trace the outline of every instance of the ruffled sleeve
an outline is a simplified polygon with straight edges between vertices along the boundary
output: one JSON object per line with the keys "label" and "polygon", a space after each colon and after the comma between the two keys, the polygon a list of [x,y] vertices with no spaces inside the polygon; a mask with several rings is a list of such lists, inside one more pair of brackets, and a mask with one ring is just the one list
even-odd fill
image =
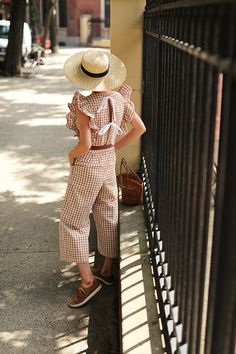
{"label": "ruffled sleeve", "polygon": [[77,136],[79,136],[79,125],[76,114],[76,107],[79,95],[78,92],[75,92],[74,97],[73,95],[72,102],[67,104],[70,111],[69,112],[66,116],[67,122],[66,124],[67,128],[74,130]]}
{"label": "ruffled sleeve", "polygon": [[89,104],[86,96],[81,95],[77,90],[73,95],[72,102],[67,104],[70,111],[66,116],[67,122],[66,126],[70,129],[74,130],[76,134],[76,136],[79,136],[79,122],[77,118],[76,111],[76,106],[83,113],[87,115],[90,119],[89,124],[90,129],[94,131],[97,131],[98,129],[96,125],[94,120],[95,116],[93,112],[92,114],[90,107],[89,109]]}
{"label": "ruffled sleeve", "polygon": [[80,99],[78,101],[78,108],[79,110],[90,118],[89,123],[89,127],[91,130],[92,136],[92,140],[93,142],[94,134],[100,129],[96,126],[95,119],[95,115],[94,108],[90,101],[90,99],[86,96],[80,95]]}
{"label": "ruffled sleeve", "polygon": [[126,84],[123,84],[117,88],[116,91],[120,93],[125,99],[130,99],[130,98],[132,91],[131,87],[130,86]]}
{"label": "ruffled sleeve", "polygon": [[116,90],[123,96],[124,100],[124,113],[120,128],[122,129],[123,133],[127,133],[128,131],[127,123],[130,123],[135,114],[135,108],[134,104],[130,99],[130,95],[131,97],[132,90],[130,86],[126,84],[123,84]]}
{"label": "ruffled sleeve", "polygon": [[134,104],[130,99],[130,95],[131,97],[132,90],[130,86],[126,84],[122,84],[117,90],[123,97],[125,99],[124,114],[123,120],[127,123],[129,123],[132,119],[134,116],[135,112],[135,108]]}

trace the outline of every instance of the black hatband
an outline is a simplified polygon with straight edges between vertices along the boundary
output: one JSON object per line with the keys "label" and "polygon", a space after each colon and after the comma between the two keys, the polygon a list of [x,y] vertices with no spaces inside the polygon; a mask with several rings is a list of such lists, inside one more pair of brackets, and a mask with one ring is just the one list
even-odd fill
{"label": "black hatband", "polygon": [[88,71],[83,67],[82,62],[81,64],[81,68],[84,73],[88,76],[95,78],[98,78],[106,76],[109,71],[109,66],[107,70],[101,73],[96,73],[98,74],[92,73]]}

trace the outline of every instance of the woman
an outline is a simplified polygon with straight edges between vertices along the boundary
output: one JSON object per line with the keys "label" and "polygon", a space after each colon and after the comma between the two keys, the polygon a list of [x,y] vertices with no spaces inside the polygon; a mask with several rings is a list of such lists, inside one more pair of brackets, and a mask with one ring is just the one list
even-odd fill
{"label": "woman", "polygon": [[[81,307],[101,289],[101,282],[108,285],[113,284],[112,268],[113,259],[118,257],[118,197],[115,172],[116,152],[131,143],[145,132],[146,128],[134,109],[134,105],[130,100],[131,90],[129,86],[123,84],[126,74],[125,66],[118,57],[98,50],[90,50],[75,54],[67,60],[64,66],[65,76],[74,84],[83,89],[93,91],[89,96],[83,96],[76,90],[71,104],[69,104],[70,112],[67,116],[67,127],[73,129],[79,137],[79,142],[70,152],[68,156],[71,168],[64,204],[61,214],[60,227],[60,252],[61,260],[76,263],[81,276],[81,280],[74,299],[69,302],[70,307]],[[89,250],[88,239],[90,226],[89,215],[92,209],[97,231],[98,250],[104,257],[104,263],[101,269],[91,269],[89,263]],[[117,135],[124,135],[118,142],[114,142]],[[133,127],[128,133],[127,124]]]}

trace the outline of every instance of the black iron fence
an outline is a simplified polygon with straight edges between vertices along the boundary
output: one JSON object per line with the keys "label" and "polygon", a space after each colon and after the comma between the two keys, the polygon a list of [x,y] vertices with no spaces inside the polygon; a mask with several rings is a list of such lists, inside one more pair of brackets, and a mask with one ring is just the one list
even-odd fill
{"label": "black iron fence", "polygon": [[145,206],[153,263],[167,353],[208,354],[234,354],[236,350],[235,342],[236,336],[236,159],[236,1],[179,0],[181,1],[147,1],[144,17],[144,63],[143,118],[147,128],[142,145],[143,158],[142,162],[143,176],[145,184]]}

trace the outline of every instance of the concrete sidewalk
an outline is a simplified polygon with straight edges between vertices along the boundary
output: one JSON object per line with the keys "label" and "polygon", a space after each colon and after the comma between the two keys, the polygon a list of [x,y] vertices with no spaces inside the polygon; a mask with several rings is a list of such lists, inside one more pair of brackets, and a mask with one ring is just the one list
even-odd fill
{"label": "concrete sidewalk", "polygon": [[[0,223],[0,345],[0,351],[5,354],[26,353],[24,354],[43,353],[79,354],[86,353],[108,354],[119,352],[118,323],[117,315],[118,301],[118,289],[114,286],[106,287],[87,305],[80,309],[72,309],[67,306],[68,297],[73,296],[78,276],[73,264],[65,265],[58,260],[58,225],[60,209],[65,191],[68,172],[67,153],[75,142],[72,132],[65,127],[66,120],[67,104],[70,100],[74,89],[63,75],[62,66],[67,57],[78,49],[61,49],[59,55],[46,57],[44,66],[39,67],[36,76],[25,78],[0,78],[0,95],[1,99],[0,112],[1,125],[0,150],[0,200],[1,204]],[[91,263],[93,263],[96,245],[95,228],[91,230]],[[98,256],[96,262],[102,261]]]}

